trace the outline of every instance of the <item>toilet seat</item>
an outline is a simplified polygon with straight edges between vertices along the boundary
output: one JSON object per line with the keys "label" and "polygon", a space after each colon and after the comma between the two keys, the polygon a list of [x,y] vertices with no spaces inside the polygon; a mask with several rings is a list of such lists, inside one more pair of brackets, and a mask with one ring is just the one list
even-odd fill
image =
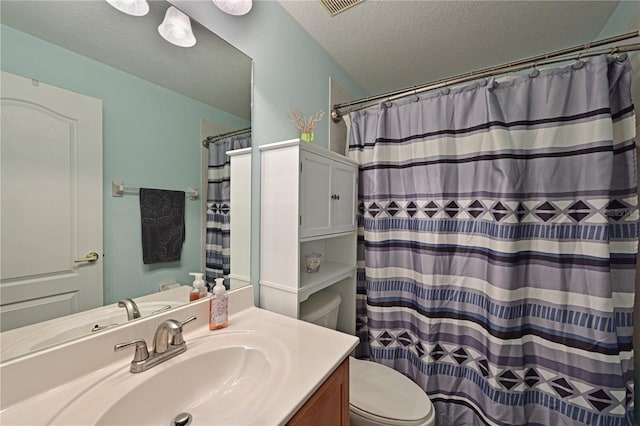
{"label": "toilet seat", "polygon": [[382,425],[387,426],[423,426],[432,425],[433,421],[428,419],[411,421],[405,421],[377,416],[358,409],[358,408],[350,404],[350,412],[351,424],[374,425],[378,426]]}
{"label": "toilet seat", "polygon": [[397,426],[420,426],[432,423],[435,416],[433,405],[424,391],[416,384],[408,378],[391,368],[374,362],[360,360],[350,357],[350,409],[352,413],[376,423]]}

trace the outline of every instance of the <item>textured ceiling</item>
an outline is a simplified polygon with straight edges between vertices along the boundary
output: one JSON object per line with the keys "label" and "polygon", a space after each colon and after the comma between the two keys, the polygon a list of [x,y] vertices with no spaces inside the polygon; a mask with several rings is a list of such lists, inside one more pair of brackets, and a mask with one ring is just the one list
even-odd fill
{"label": "textured ceiling", "polygon": [[150,13],[143,17],[135,17],[123,14],[104,1],[50,1],[1,0],[0,5],[0,16],[2,23],[146,80],[248,120],[251,118],[251,59],[192,20],[192,27],[198,43],[192,48],[182,48],[168,44],[158,33],[157,29],[169,4],[164,1],[150,1]]}
{"label": "textured ceiling", "polygon": [[[382,93],[586,42],[595,39],[619,1],[425,1],[367,0],[331,18],[317,0],[279,0],[281,4],[369,94]],[[156,29],[168,4],[163,1],[151,1],[151,13],[141,18],[124,15],[102,1],[43,1],[1,0],[0,15],[3,23],[72,50],[241,117],[250,118],[250,59],[194,22],[194,30],[199,43],[188,49],[171,46],[159,37]]]}
{"label": "textured ceiling", "polygon": [[281,4],[369,94],[378,94],[407,87],[584,43],[596,38],[619,2],[615,1],[423,1],[367,0],[331,18],[317,0],[296,1],[280,0]]}

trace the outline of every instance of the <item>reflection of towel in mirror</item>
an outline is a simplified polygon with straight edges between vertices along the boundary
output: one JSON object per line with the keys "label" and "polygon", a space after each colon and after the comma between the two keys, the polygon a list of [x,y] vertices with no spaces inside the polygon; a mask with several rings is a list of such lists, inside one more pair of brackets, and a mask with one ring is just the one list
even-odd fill
{"label": "reflection of towel in mirror", "polygon": [[185,192],[154,189],[140,188],[140,202],[142,237],[143,263],[148,264],[179,261],[181,256],[181,251],[185,235],[185,225],[184,221],[185,207]]}

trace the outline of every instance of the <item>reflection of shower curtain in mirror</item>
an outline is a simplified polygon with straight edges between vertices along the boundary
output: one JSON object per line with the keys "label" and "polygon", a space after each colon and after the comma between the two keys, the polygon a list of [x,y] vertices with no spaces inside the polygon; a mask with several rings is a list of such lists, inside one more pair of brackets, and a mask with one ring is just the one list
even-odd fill
{"label": "reflection of shower curtain in mirror", "polygon": [[225,281],[225,286],[229,287],[230,259],[229,245],[230,241],[230,160],[227,151],[251,147],[251,134],[247,133],[226,138],[209,145],[207,204],[206,245],[206,281],[211,288],[215,278],[224,277]]}

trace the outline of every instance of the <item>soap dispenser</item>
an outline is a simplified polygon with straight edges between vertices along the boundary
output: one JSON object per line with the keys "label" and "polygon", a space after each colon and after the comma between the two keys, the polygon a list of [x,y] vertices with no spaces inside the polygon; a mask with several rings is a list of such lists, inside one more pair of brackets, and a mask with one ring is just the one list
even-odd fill
{"label": "soap dispenser", "polygon": [[221,278],[216,278],[215,280],[216,284],[213,289],[213,296],[210,301],[210,325],[209,323],[210,330],[220,329],[228,326],[228,296],[226,293],[226,289],[223,283],[225,279]]}
{"label": "soap dispenser", "polygon": [[205,284],[203,278],[203,273],[190,273],[189,275],[195,276],[193,283],[193,288],[189,295],[189,300],[192,301],[197,300],[201,298],[206,297],[207,293],[205,288]]}

